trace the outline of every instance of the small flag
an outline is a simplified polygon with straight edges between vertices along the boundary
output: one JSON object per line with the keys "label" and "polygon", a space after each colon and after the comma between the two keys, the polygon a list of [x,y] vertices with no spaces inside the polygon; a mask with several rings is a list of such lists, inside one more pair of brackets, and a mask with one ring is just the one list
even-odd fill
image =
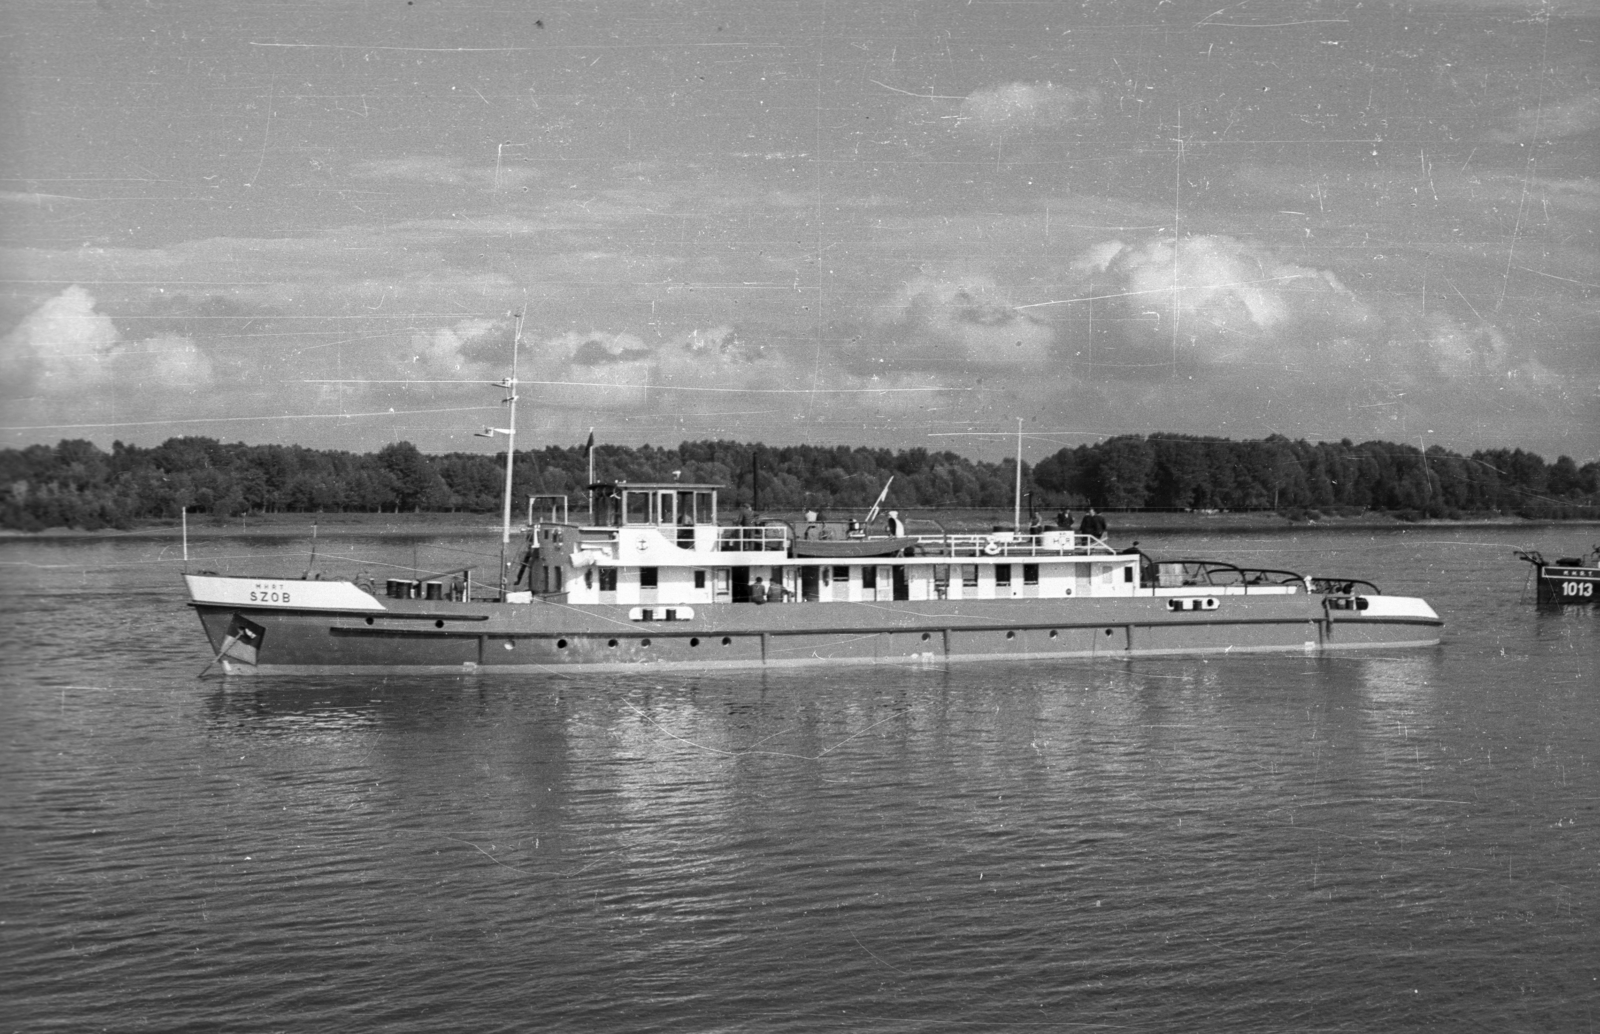
{"label": "small flag", "polygon": [[593,430],[591,428],[585,448],[587,452],[592,453],[595,446],[595,439]]}

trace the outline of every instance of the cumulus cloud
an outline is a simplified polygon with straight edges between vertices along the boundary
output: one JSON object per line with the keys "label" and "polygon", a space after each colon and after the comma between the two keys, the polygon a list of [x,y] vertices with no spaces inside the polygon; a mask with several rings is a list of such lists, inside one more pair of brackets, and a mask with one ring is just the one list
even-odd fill
{"label": "cumulus cloud", "polygon": [[483,360],[497,357],[471,355],[475,348],[481,353],[484,345],[491,344],[498,348],[503,342],[499,333],[501,325],[498,321],[479,318],[461,321],[452,327],[442,327],[429,332],[416,332],[411,335],[409,364],[430,377],[494,378],[497,367]]}
{"label": "cumulus cloud", "polygon": [[36,308],[3,341],[2,350],[15,379],[26,379],[34,389],[46,392],[79,390],[109,377],[109,360],[121,341],[121,335],[109,317],[96,311],[94,298],[81,286],[73,285]]}
{"label": "cumulus cloud", "polygon": [[1084,377],[1148,381],[1178,377],[1225,391],[1267,391],[1279,399],[1305,395],[1310,405],[1325,407],[1337,401],[1399,392],[1419,398],[1448,384],[1452,391],[1525,394],[1557,387],[1555,375],[1532,356],[1520,352],[1501,330],[1473,314],[1468,318],[1437,308],[1424,312],[1417,300],[1401,294],[1370,301],[1356,296],[1333,271],[1286,261],[1260,245],[1224,236],[1197,236],[1183,239],[1157,238],[1133,245],[1111,241],[1085,251],[1073,265],[1093,297],[1103,300],[1098,334],[1078,354],[1093,348],[1094,366]]}
{"label": "cumulus cloud", "polygon": [[986,135],[1023,133],[1058,128],[1092,115],[1101,103],[1098,89],[1078,90],[1049,82],[1037,83],[1012,82],[974,91],[962,100],[956,125],[964,132]]}
{"label": "cumulus cloud", "polygon": [[0,342],[0,365],[11,388],[48,397],[91,398],[95,390],[114,385],[155,390],[190,390],[211,384],[212,370],[208,357],[186,335],[162,333],[137,341],[126,341],[111,318],[97,310],[95,298],[82,286],[72,285],[40,305]]}
{"label": "cumulus cloud", "polygon": [[1134,247],[1114,241],[1087,250],[1072,266],[1075,271],[1107,278],[1128,313],[1144,318],[1133,322],[1157,337],[1175,334],[1199,350],[1200,359],[1229,351],[1242,340],[1255,339],[1286,349],[1306,340],[1287,331],[1312,325],[1347,332],[1373,319],[1372,311],[1328,270],[1310,268],[1279,259],[1267,249],[1225,236],[1200,235],[1181,239],[1157,238]]}
{"label": "cumulus cloud", "polygon": [[925,276],[908,281],[885,306],[881,314],[893,344],[892,359],[915,366],[925,363],[947,364],[952,362],[981,367],[1015,367],[1041,364],[1048,359],[1056,338],[1054,327],[1017,309],[991,279],[982,275],[944,280]]}
{"label": "cumulus cloud", "polygon": [[643,340],[632,334],[591,331],[587,333],[570,332],[546,339],[540,346],[539,368],[549,373],[548,379],[562,382],[563,404],[602,410],[623,409],[647,404],[657,351],[647,346]]}

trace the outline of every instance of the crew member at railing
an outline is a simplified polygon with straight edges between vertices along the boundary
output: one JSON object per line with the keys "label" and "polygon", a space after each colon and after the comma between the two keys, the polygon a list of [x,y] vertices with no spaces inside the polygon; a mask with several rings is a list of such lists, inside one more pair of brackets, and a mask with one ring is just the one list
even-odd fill
{"label": "crew member at railing", "polygon": [[1078,529],[1080,534],[1089,535],[1103,540],[1109,528],[1104,517],[1099,515],[1095,507],[1090,506],[1087,513],[1082,520]]}

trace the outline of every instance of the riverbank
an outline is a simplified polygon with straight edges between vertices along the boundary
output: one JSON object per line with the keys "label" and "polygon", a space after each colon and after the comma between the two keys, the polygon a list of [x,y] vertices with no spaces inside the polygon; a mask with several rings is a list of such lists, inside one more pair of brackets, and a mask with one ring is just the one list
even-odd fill
{"label": "riverbank", "polygon": [[[1106,513],[1112,542],[1143,534],[1184,532],[1249,533],[1319,529],[1484,528],[1600,527],[1600,520],[1534,520],[1495,514],[1470,515],[1458,520],[1404,520],[1387,513],[1369,512],[1353,515],[1321,515],[1313,519],[1294,519],[1275,512],[1111,512]],[[499,535],[501,526],[493,514],[390,514],[344,513],[336,514],[252,514],[224,519],[192,518],[186,531],[191,541],[246,538],[347,537],[420,537]],[[911,534],[978,533],[1012,526],[1012,510],[929,510],[901,509]],[[152,521],[127,529],[49,529],[37,532],[0,530],[0,542],[87,539],[131,539],[178,540],[184,533],[179,521]],[[775,511],[763,514],[763,518],[799,524],[804,520],[800,512]]]}

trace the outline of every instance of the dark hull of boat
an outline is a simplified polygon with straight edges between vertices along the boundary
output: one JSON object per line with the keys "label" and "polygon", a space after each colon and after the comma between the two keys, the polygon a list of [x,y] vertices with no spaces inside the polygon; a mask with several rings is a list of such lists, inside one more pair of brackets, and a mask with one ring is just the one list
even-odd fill
{"label": "dark hull of boat", "polygon": [[850,664],[934,664],[997,660],[1116,659],[1151,656],[1274,652],[1315,654],[1327,651],[1427,646],[1439,644],[1442,622],[1425,607],[1407,610],[1405,598],[1373,596],[1371,608],[1359,599],[1302,594],[1222,597],[1215,610],[1176,612],[1159,597],[869,603],[695,604],[684,621],[639,621],[628,606],[571,607],[539,601],[528,604],[391,601],[382,613],[192,602],[225,671],[334,673],[593,670],[750,668]]}
{"label": "dark hull of boat", "polygon": [[1549,605],[1594,605],[1600,602],[1600,567],[1544,565],[1537,568],[1537,603]]}

